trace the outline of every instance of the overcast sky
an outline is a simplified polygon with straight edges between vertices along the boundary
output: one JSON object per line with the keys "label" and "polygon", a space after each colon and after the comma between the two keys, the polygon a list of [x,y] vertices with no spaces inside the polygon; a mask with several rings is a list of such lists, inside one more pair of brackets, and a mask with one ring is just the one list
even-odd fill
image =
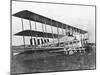
{"label": "overcast sky", "polygon": [[[27,2],[20,2],[12,1],[12,14],[16,13],[23,10],[28,10],[44,16],[54,19],[63,23],[68,24],[75,27],[85,30],[89,32],[89,36],[90,42],[95,42],[95,7],[91,6],[86,6],[72,5],[54,4],[41,3]],[[21,23],[20,18],[12,17],[12,34],[14,34],[18,32],[19,31],[21,31]],[[21,38],[23,37],[19,37],[13,36],[12,41],[17,41],[13,43],[14,45],[20,43],[19,41],[18,43],[19,38]],[[26,29],[28,29],[29,28],[28,21],[26,20],[24,20],[24,24]],[[40,28],[42,27],[38,27],[39,23],[38,22],[37,27]]]}

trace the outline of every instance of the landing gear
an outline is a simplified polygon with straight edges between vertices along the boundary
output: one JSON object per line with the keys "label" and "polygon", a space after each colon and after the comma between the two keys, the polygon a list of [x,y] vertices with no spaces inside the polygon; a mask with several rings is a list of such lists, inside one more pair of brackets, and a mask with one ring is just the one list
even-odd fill
{"label": "landing gear", "polygon": [[64,48],[64,53],[67,54],[68,54],[68,52],[66,48]]}
{"label": "landing gear", "polygon": [[73,52],[75,51],[71,50],[69,51],[69,55],[71,55],[75,53]]}
{"label": "landing gear", "polygon": [[65,48],[64,49],[66,56],[67,54],[70,55],[74,54],[74,50],[69,50]]}
{"label": "landing gear", "polygon": [[84,54],[85,53],[85,49],[84,48],[74,49],[68,49],[64,48],[65,54],[71,55],[75,53]]}

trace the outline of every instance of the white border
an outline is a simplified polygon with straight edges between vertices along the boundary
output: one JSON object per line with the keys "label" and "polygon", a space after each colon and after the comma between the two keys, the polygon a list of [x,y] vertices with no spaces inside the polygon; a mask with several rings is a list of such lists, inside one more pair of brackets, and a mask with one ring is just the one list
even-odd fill
{"label": "white border", "polygon": [[[1,34],[0,39],[0,74],[3,75],[9,75],[10,73],[10,0],[1,0],[0,3],[0,10],[1,8],[0,15],[0,36]],[[67,75],[65,74],[69,75],[73,75],[75,74],[79,75],[81,74],[82,75],[86,75],[84,74],[89,75],[99,75],[100,73],[100,58],[99,60],[100,55],[99,44],[100,44],[99,40],[100,36],[100,28],[99,30],[100,26],[100,2],[99,2],[100,0],[34,0],[37,1],[51,2],[64,3],[68,3],[77,4],[81,4],[96,5],[97,7],[97,31],[96,29],[97,33],[97,69],[95,70],[90,70],[78,71],[60,72],[44,73],[38,73],[38,75],[48,75],[46,74],[51,75]],[[31,74],[21,74],[24,75],[33,75]],[[33,1],[31,0],[26,0],[29,1]]]}

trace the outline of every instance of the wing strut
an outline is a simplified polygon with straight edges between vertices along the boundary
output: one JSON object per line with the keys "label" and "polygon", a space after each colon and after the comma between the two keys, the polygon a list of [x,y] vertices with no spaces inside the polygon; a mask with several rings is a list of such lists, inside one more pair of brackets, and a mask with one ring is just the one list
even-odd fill
{"label": "wing strut", "polygon": [[[45,27],[45,32],[47,32],[47,31],[46,22],[44,18],[45,25],[44,23]],[[46,34],[46,39],[47,37],[47,33]],[[48,46],[48,41],[47,44]],[[44,38],[44,40],[45,40],[45,39]]]}
{"label": "wing strut", "polygon": [[[32,36],[32,32],[31,35],[30,44],[33,48]],[[31,31],[32,29],[31,21],[29,19],[30,29]]]}
{"label": "wing strut", "polygon": [[[35,20],[35,31],[37,31],[36,20],[36,16],[34,16]],[[36,41],[37,39],[37,33],[36,35]],[[36,48],[36,45],[35,46]]]}
{"label": "wing strut", "polygon": [[[44,34],[44,27],[42,22],[42,31]],[[42,47],[44,43],[42,38],[41,37],[41,41]],[[42,18],[42,20],[43,20],[43,19]]]}
{"label": "wing strut", "polygon": [[[60,34],[59,33],[58,23],[57,25],[57,31],[58,35]],[[57,40],[58,38],[58,45],[59,47],[59,35],[58,37]]]}
{"label": "wing strut", "polygon": [[52,22],[52,18],[51,21],[51,28],[53,40],[53,45],[54,43],[54,38],[53,31]]}
{"label": "wing strut", "polygon": [[89,37],[89,32],[87,33],[88,37],[88,44],[90,42]]}
{"label": "wing strut", "polygon": [[[21,17],[22,28],[22,32],[24,30],[23,19]],[[25,36],[23,36],[23,37],[24,49],[25,47]]]}
{"label": "wing strut", "polygon": [[[64,31],[63,28],[64,30],[64,25],[62,23],[62,33],[64,36]],[[64,42],[64,48],[65,46],[65,40]]]}
{"label": "wing strut", "polygon": [[[72,27],[72,37],[73,35],[74,27],[73,29]],[[72,48],[73,46],[73,41],[72,43]]]}

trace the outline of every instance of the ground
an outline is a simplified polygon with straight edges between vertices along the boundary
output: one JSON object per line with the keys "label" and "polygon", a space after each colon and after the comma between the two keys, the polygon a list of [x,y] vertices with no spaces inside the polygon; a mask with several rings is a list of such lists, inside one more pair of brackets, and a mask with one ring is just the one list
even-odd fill
{"label": "ground", "polygon": [[57,53],[41,52],[37,52],[27,53],[23,53],[13,56],[12,55],[11,62],[11,72],[12,74],[25,73],[33,73],[48,72],[61,71],[76,70],[87,70],[87,69],[89,70],[97,68],[95,66],[95,49],[93,46],[93,50],[90,51],[92,52],[83,54],[78,53],[71,55],[67,55],[63,53]]}

